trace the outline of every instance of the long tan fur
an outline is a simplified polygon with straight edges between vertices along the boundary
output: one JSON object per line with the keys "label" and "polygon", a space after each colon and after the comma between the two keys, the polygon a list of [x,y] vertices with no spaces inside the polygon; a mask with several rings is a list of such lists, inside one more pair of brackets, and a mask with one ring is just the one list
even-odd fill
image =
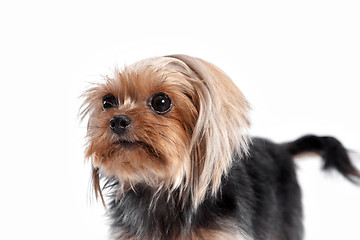
{"label": "long tan fur", "polygon": [[[98,174],[103,173],[108,177],[116,177],[119,181],[121,186],[126,186],[130,188],[140,182],[144,182],[155,187],[160,191],[165,190],[169,191],[180,190],[182,197],[190,197],[194,209],[201,203],[207,193],[216,194],[219,189],[221,178],[230,167],[233,154],[246,154],[248,146],[247,130],[250,124],[247,116],[249,106],[244,96],[227,75],[214,65],[200,59],[184,55],[169,56],[146,59],[127,67],[121,72],[116,70],[113,77],[108,77],[104,83],[95,85],[83,95],[85,99],[82,113],[82,117],[89,116],[88,129],[88,140],[86,156],[91,159],[95,171],[93,177],[95,191],[102,197]],[[116,114],[128,114],[133,120],[135,128],[130,131],[128,140],[140,143],[137,149],[120,149],[116,144],[118,140],[108,128],[109,119]],[[173,107],[169,113],[159,116],[153,113],[148,106],[148,99],[157,92],[166,92],[173,101]],[[102,110],[101,98],[109,92],[118,98],[119,103],[118,107],[106,112]],[[225,100],[222,96],[227,96]]]}

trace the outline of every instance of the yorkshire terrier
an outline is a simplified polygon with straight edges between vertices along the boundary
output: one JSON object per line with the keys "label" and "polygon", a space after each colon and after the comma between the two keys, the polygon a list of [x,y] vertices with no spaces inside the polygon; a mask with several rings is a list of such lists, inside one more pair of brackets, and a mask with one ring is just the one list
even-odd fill
{"label": "yorkshire terrier", "polygon": [[84,93],[85,100],[82,109],[82,117],[88,117],[86,157],[92,162],[92,179],[96,198],[101,198],[107,209],[111,222],[113,239],[124,240],[300,240],[303,236],[301,193],[297,180],[293,158],[298,154],[312,151],[322,156],[325,169],[334,168],[351,181],[360,180],[360,174],[351,162],[346,150],[336,138],[308,135],[291,142],[276,144],[263,138],[252,138],[248,135],[249,121],[248,114],[250,107],[243,94],[224,72],[209,62],[185,55],[174,55],[145,59],[127,67],[121,72],[116,70],[113,77],[107,77],[105,83],[95,85]]}

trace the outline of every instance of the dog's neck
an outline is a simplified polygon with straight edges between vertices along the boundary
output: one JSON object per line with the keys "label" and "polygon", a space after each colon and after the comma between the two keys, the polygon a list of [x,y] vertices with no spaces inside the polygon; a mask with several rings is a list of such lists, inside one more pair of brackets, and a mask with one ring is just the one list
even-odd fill
{"label": "dog's neck", "polygon": [[109,213],[112,220],[112,225],[114,230],[114,235],[120,239],[131,239],[132,236],[136,239],[178,239],[178,236],[185,235],[191,231],[196,220],[197,211],[192,210],[190,204],[189,199],[183,199],[180,195],[178,191],[159,191],[144,184],[137,184],[134,188],[127,191],[118,196],[114,196],[110,204]]}

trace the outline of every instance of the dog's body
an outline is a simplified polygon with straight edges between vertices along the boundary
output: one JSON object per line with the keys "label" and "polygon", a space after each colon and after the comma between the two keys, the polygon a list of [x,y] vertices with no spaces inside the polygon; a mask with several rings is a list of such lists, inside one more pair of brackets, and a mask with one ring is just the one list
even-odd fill
{"label": "dog's body", "polygon": [[351,180],[360,175],[351,163],[345,149],[336,139],[329,137],[306,136],[293,142],[276,144],[264,139],[257,138],[249,139],[244,133],[249,124],[246,114],[248,109],[246,100],[227,76],[216,67],[202,60],[182,55],[177,55],[139,62],[103,85],[97,86],[87,92],[86,97],[84,115],[90,114],[88,131],[90,139],[86,155],[92,159],[95,194],[102,196],[99,180],[104,179],[106,183],[104,187],[109,193],[109,214],[114,238],[121,240],[285,240],[299,240],[303,237],[301,194],[297,180],[293,159],[295,155],[305,152],[316,152],[324,158],[324,168],[334,168]]}
{"label": "dog's body", "polygon": [[192,211],[189,205],[182,206],[183,201],[176,200],[177,195],[173,193],[174,198],[168,199],[168,193],[161,193],[154,202],[153,197],[156,193],[156,189],[140,184],[132,191],[128,192],[119,199],[113,198],[110,205],[110,214],[114,233],[122,239],[128,239],[132,236],[147,239],[215,239],[219,240],[226,239],[245,239],[266,240],[270,239],[283,240],[301,240],[303,235],[301,196],[300,188],[297,181],[293,158],[297,154],[304,152],[313,152],[318,153],[322,152],[324,156],[324,167],[337,169],[346,176],[355,172],[343,147],[336,139],[329,137],[306,136],[294,142],[283,144],[276,144],[265,139],[257,138],[253,139],[250,149],[250,157],[246,159],[241,159],[234,155],[234,163],[227,176],[223,177],[221,187],[216,197],[208,196],[205,201],[201,203],[196,212]]}
{"label": "dog's body", "polygon": [[276,239],[280,240],[291,239],[301,239],[302,234],[300,189],[296,180],[296,175],[290,153],[287,149],[263,139],[254,139],[250,149],[250,157],[246,159],[240,159],[234,155],[234,163],[227,176],[223,178],[220,190],[216,197],[207,196],[205,201],[200,204],[197,211],[193,212],[188,205],[183,209],[181,205],[183,201],[178,201],[174,199],[167,200],[167,194],[160,196],[155,202],[151,202],[155,191],[145,185],[136,187],[134,191],[130,191],[118,200],[112,201],[110,211],[112,221],[115,232],[119,230],[127,240],[130,236],[148,236],[144,239],[220,239],[254,239],[259,240]]}

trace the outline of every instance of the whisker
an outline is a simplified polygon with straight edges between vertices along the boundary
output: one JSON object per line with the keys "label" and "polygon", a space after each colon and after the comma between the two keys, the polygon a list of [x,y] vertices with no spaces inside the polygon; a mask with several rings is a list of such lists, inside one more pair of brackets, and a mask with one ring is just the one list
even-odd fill
{"label": "whisker", "polygon": [[167,125],[155,123],[152,123],[152,125],[155,125],[165,127],[170,127]]}
{"label": "whisker", "polygon": [[94,126],[80,126],[77,128],[106,128],[108,127]]}
{"label": "whisker", "polygon": [[169,141],[173,144],[174,144],[174,141],[165,135],[161,133],[158,134],[166,140]]}
{"label": "whisker", "polygon": [[94,126],[89,126],[86,128],[98,128],[105,129],[109,127]]}

